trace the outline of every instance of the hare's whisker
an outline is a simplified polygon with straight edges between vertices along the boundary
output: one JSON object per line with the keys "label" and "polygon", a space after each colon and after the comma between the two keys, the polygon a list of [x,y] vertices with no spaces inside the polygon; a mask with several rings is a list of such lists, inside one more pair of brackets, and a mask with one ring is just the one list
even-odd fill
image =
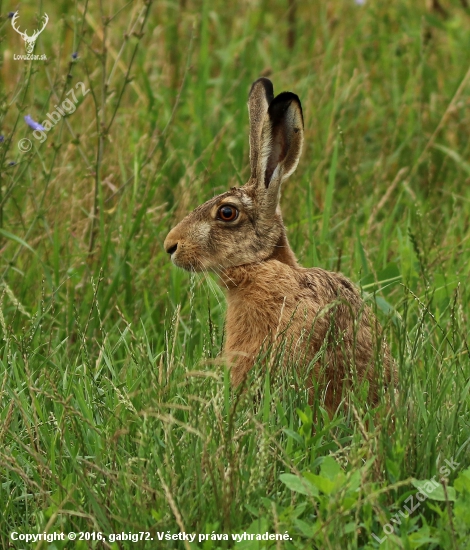
{"label": "hare's whisker", "polygon": [[[221,272],[224,277],[227,277],[228,280],[232,282],[234,286],[238,286],[236,282],[228,275],[227,274],[226,272],[222,270]],[[228,286],[226,282],[221,278],[221,280],[224,284],[226,289],[228,290]]]}
{"label": "hare's whisker", "polygon": [[219,275],[219,279],[226,289],[227,291],[229,288],[223,277],[223,273],[222,271],[218,271],[217,274]]}
{"label": "hare's whisker", "polygon": [[213,294],[219,306],[222,307],[222,305],[217,294],[217,292],[214,286],[214,284],[210,277],[209,273],[207,271],[203,270],[203,274],[208,286],[210,290]]}
{"label": "hare's whisker", "polygon": [[[221,268],[220,272],[221,274],[232,282],[234,286],[238,286],[232,278],[227,274],[225,270],[227,268],[223,267],[219,262],[218,264]],[[228,290],[228,287],[224,280],[221,278],[222,281]]]}
{"label": "hare's whisker", "polygon": [[[210,277],[210,275],[208,271],[204,266],[202,262],[201,263],[201,271],[208,286],[211,291],[214,295],[219,305],[219,307],[222,307],[222,305],[217,294],[217,292],[215,288],[214,283]],[[204,256],[202,256],[202,259],[208,259]]]}

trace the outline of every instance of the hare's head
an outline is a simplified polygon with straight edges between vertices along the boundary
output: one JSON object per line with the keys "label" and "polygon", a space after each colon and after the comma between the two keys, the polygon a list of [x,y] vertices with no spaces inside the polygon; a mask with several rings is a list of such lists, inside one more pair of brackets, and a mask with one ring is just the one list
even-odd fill
{"label": "hare's head", "polygon": [[263,261],[272,256],[285,234],[279,206],[281,183],[292,174],[298,164],[303,142],[303,118],[301,104],[297,95],[289,92],[283,92],[274,98],[272,82],[265,78],[261,78],[252,85],[248,103],[250,119],[250,155],[251,177],[243,187],[232,189],[208,201],[197,208],[172,229],[165,240],[164,247],[175,265],[190,271],[210,270],[219,271],[226,268]]}

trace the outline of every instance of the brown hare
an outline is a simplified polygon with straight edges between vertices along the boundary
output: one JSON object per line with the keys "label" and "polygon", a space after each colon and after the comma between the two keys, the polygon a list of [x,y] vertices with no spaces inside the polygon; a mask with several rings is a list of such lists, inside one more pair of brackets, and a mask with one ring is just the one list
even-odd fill
{"label": "brown hare", "polygon": [[299,265],[288,242],[279,204],[282,184],[294,171],[299,161],[303,143],[303,116],[299,96],[286,91],[274,98],[272,82],[261,77],[252,85],[248,103],[250,122],[250,155],[251,177],[243,187],[231,189],[199,206],[170,231],[163,245],[175,265],[189,271],[212,271],[217,273],[227,290],[227,303],[225,356],[230,365],[233,385],[237,386],[242,382],[260,354],[270,346],[282,351],[283,363],[306,369],[311,365],[310,394],[314,395],[314,387],[325,395],[325,406],[331,411],[336,409],[344,397],[343,390],[354,380],[369,382],[369,403],[376,404],[380,379],[391,380],[393,369],[386,343],[381,343],[380,329],[374,316],[353,284],[342,275],[317,268],[307,269]]}

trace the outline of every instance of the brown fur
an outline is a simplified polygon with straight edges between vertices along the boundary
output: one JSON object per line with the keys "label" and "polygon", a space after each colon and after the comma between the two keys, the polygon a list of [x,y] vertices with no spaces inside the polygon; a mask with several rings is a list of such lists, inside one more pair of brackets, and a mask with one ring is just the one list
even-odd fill
{"label": "brown fur", "polygon": [[[217,272],[227,290],[226,344],[225,355],[231,366],[232,383],[236,386],[242,382],[262,351],[283,351],[283,363],[305,368],[315,359],[309,386],[312,395],[314,386],[324,387],[326,407],[332,412],[344,398],[343,389],[356,379],[369,381],[370,403],[377,403],[379,378],[390,381],[394,369],[385,343],[378,350],[376,343],[381,341],[380,329],[372,312],[363,302],[358,291],[350,281],[342,275],[317,268],[307,269],[299,266],[288,242],[279,206],[281,184],[296,168],[303,144],[303,117],[299,98],[292,93],[282,93],[273,100],[272,85],[267,79],[260,79],[253,84],[249,100],[251,178],[243,188],[235,188],[206,202],[197,208],[170,231],[163,245],[176,265],[188,270]],[[225,204],[238,210],[238,217],[232,221],[221,220],[220,208]]]}

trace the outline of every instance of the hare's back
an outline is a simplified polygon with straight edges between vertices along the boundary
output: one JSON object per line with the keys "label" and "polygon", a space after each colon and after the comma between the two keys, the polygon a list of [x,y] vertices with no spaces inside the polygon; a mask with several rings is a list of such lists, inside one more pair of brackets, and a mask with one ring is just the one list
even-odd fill
{"label": "hare's back", "polygon": [[300,268],[296,270],[299,285],[309,290],[312,300],[324,306],[336,301],[343,302],[354,309],[360,308],[364,308],[364,303],[358,289],[350,280],[340,273],[336,272],[332,272],[319,268]]}

